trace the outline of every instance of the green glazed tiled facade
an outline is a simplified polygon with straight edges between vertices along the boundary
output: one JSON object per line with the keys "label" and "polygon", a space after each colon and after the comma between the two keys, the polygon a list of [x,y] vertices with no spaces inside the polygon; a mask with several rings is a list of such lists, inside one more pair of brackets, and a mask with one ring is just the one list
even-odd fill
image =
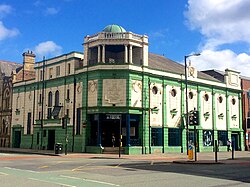
{"label": "green glazed tiled facade", "polygon": [[[186,82],[184,74],[184,66],[159,55],[148,53],[148,37],[144,35],[138,35],[124,30],[118,31],[112,30],[111,26],[102,32],[84,38],[84,53],[73,52],[39,62],[35,66],[36,76],[34,80],[15,83],[13,89],[12,138],[12,147],[17,147],[37,149],[49,149],[53,150],[56,143],[62,143],[64,148],[71,152],[80,152],[103,153],[106,149],[112,147],[111,136],[115,136],[115,147],[119,146],[119,139],[122,135],[122,149],[125,154],[150,154],[176,152],[187,152],[187,144],[194,145],[194,126],[187,126],[185,121],[186,115]],[[199,72],[190,64],[187,68],[188,110],[190,114],[195,107],[199,112],[199,124],[196,128],[197,150],[201,152],[213,152],[216,140],[220,143],[219,151],[226,151],[225,141],[229,139],[234,141],[237,150],[243,150],[243,134],[241,118],[241,103],[239,79],[239,73],[234,71],[226,70],[225,81],[222,82],[202,72]],[[62,128],[62,118],[68,116],[67,130]],[[51,116],[51,112],[59,105],[60,109],[58,113]],[[52,105],[50,105],[49,93],[52,93]],[[46,75],[42,78],[41,73],[44,69]],[[60,93],[56,99],[56,92]],[[16,109],[20,112],[17,116]]]}

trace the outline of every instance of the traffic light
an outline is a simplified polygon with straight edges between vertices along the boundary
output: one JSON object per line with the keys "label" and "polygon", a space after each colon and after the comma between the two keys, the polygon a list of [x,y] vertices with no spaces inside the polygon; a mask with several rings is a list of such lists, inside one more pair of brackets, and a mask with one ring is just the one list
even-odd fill
{"label": "traffic light", "polygon": [[199,112],[195,110],[193,112],[193,125],[198,125],[199,121]]}
{"label": "traffic light", "polygon": [[192,125],[190,126],[194,125],[194,117],[193,110],[189,115],[189,125]]}

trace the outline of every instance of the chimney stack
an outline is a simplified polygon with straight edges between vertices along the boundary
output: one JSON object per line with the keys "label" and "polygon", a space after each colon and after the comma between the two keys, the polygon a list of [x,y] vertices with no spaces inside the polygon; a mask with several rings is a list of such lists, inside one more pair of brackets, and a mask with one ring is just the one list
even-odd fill
{"label": "chimney stack", "polygon": [[35,58],[36,57],[34,53],[33,55],[33,52],[28,50],[28,51],[23,53],[23,64],[24,70],[30,70],[30,71],[34,70]]}

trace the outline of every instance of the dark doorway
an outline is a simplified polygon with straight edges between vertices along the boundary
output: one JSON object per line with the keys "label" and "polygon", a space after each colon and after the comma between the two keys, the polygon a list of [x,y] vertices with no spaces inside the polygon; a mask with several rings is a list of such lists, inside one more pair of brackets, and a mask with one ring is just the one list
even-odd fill
{"label": "dark doorway", "polygon": [[101,143],[103,147],[111,147],[113,146],[112,137],[113,136],[115,137],[114,146],[117,147],[119,146],[120,127],[120,120],[106,120],[101,124],[102,134],[102,139]]}
{"label": "dark doorway", "polygon": [[55,130],[48,130],[48,145],[47,149],[50,150],[54,150],[55,138]]}
{"label": "dark doorway", "polygon": [[[189,130],[189,143],[188,141],[189,145],[190,145],[194,146],[195,140],[195,135],[194,130],[190,129]],[[199,141],[199,134],[197,129],[196,132],[196,144],[197,152],[199,152],[199,143],[198,145]]]}
{"label": "dark doorway", "polygon": [[16,148],[20,148],[21,140],[21,131],[14,131],[14,142],[13,147]]}
{"label": "dark doorway", "polygon": [[232,133],[231,138],[233,144],[234,142],[234,147],[236,151],[240,150],[239,139],[239,135],[235,133],[236,134]]}

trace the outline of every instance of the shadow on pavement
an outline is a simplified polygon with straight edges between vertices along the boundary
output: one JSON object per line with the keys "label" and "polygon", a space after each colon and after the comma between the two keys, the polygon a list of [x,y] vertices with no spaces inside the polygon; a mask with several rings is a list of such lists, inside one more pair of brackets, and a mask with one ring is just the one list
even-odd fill
{"label": "shadow on pavement", "polygon": [[171,163],[161,162],[158,162],[154,163],[143,163],[127,164],[123,164],[119,166],[128,169],[148,170],[152,171],[163,172],[167,172],[183,174],[206,177],[231,180],[243,182],[246,183],[250,183],[250,171],[249,173],[250,164],[246,165],[238,164],[210,164],[212,165],[206,164],[185,164],[177,163],[179,164]]}

